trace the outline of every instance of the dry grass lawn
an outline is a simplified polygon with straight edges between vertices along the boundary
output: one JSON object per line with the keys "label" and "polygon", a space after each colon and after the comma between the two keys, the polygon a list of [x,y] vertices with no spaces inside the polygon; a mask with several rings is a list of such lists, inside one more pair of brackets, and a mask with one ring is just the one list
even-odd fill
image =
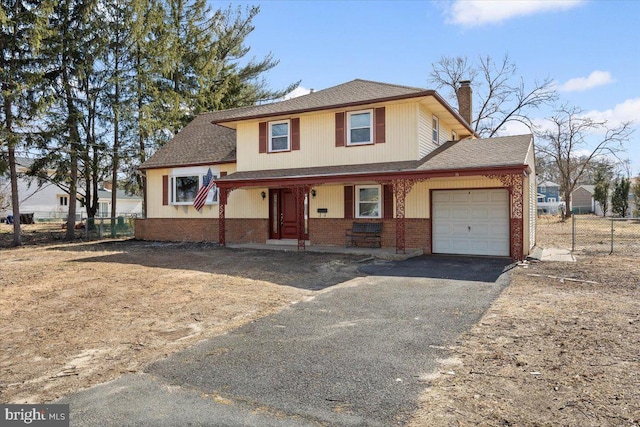
{"label": "dry grass lawn", "polygon": [[[452,350],[453,357],[445,361],[424,393],[412,426],[640,426],[640,257],[615,255],[579,256],[576,263],[536,263],[514,270],[511,284],[495,302],[479,323],[470,331],[462,336]],[[543,246],[571,248],[571,224],[544,217],[538,225],[538,243]]]}
{"label": "dry grass lawn", "polygon": [[[46,402],[65,394],[139,370],[152,361],[314,295],[318,289],[358,275],[353,257],[323,254],[237,252],[205,245],[161,244],[126,241],[103,243],[61,243],[59,230],[24,227],[26,247],[7,249],[11,229],[0,225],[0,333],[2,337],[0,402]],[[473,329],[459,338],[449,357],[426,385],[412,426],[640,426],[640,261],[634,253],[621,255],[579,256],[576,263],[534,263],[514,269],[512,282]],[[571,247],[571,224],[547,218],[539,221],[538,240],[540,246]]]}

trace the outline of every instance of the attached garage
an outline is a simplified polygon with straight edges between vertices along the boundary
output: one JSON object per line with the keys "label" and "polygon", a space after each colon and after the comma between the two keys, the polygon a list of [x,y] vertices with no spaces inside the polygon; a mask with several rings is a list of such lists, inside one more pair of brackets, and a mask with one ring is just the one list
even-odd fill
{"label": "attached garage", "polygon": [[432,253],[450,254],[510,256],[509,199],[508,189],[469,189],[467,190],[434,190],[431,195],[432,205]]}

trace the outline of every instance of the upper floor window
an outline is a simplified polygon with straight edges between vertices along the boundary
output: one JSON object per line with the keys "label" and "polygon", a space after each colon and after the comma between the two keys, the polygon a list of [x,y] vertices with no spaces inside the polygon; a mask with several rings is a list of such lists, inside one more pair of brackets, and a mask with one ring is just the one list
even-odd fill
{"label": "upper floor window", "polygon": [[269,152],[290,151],[290,123],[288,119],[283,121],[271,122],[269,124]]}
{"label": "upper floor window", "polygon": [[364,111],[348,112],[347,122],[348,126],[347,137],[347,145],[372,144],[373,140],[372,136],[373,132],[373,114],[372,110],[368,110]]}
{"label": "upper floor window", "polygon": [[433,141],[435,144],[439,144],[439,119],[434,114],[433,118],[432,129],[432,135]]}
{"label": "upper floor window", "polygon": [[[180,205],[189,205],[193,203],[200,188],[204,181],[204,175],[190,175],[186,176],[171,176],[171,204]],[[206,204],[217,203],[218,199],[218,195],[216,186],[215,186],[208,192]],[[214,179],[218,178],[214,174]]]}
{"label": "upper floor window", "polygon": [[356,218],[381,218],[382,207],[381,186],[377,185],[364,185],[355,187],[355,196]]}
{"label": "upper floor window", "polygon": [[68,196],[59,196],[59,206],[68,206]]}

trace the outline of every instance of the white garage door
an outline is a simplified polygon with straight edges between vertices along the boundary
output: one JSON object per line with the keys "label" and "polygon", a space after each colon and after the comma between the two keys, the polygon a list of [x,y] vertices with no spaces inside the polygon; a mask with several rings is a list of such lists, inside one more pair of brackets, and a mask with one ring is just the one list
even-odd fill
{"label": "white garage door", "polygon": [[440,190],[432,192],[432,241],[434,253],[484,255],[509,256],[509,195],[507,189],[491,189],[489,190]]}

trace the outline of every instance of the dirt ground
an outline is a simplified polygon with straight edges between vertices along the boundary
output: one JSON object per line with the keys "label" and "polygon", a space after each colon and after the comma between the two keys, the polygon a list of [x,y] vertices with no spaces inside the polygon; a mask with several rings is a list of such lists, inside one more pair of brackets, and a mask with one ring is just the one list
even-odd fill
{"label": "dirt ground", "polygon": [[[149,362],[315,295],[320,289],[356,276],[359,257],[311,253],[243,252],[240,258],[236,252],[211,245],[150,243],[130,241],[62,243],[58,230],[25,227],[25,247],[10,250],[10,226],[1,225],[0,234],[0,402],[45,402],[76,390],[140,370]],[[580,256],[575,263],[527,263],[512,270],[512,282],[477,325],[461,336],[437,372],[425,379],[425,390],[411,426],[640,426],[640,257],[623,255]],[[539,246],[571,247],[571,226],[554,218],[543,218],[538,225]]]}
{"label": "dirt ground", "polygon": [[63,231],[57,226],[24,225],[24,247],[9,249],[12,227],[2,224],[0,233],[0,403],[42,403],[81,389],[116,378],[126,373],[141,371],[149,363],[200,341],[223,333],[314,295],[318,290],[355,277],[361,256],[339,256],[328,254],[243,251],[240,257],[237,251],[206,244],[173,244],[127,241],[60,243]]}
{"label": "dirt ground", "polygon": [[[442,362],[441,367],[428,383],[412,426],[640,426],[640,260],[638,256],[599,255],[578,257],[576,263],[534,263],[514,269],[511,284],[494,303],[479,323],[460,338],[452,350],[454,356]],[[538,224],[538,244],[543,247],[571,247],[571,225],[552,217],[541,219]]]}

